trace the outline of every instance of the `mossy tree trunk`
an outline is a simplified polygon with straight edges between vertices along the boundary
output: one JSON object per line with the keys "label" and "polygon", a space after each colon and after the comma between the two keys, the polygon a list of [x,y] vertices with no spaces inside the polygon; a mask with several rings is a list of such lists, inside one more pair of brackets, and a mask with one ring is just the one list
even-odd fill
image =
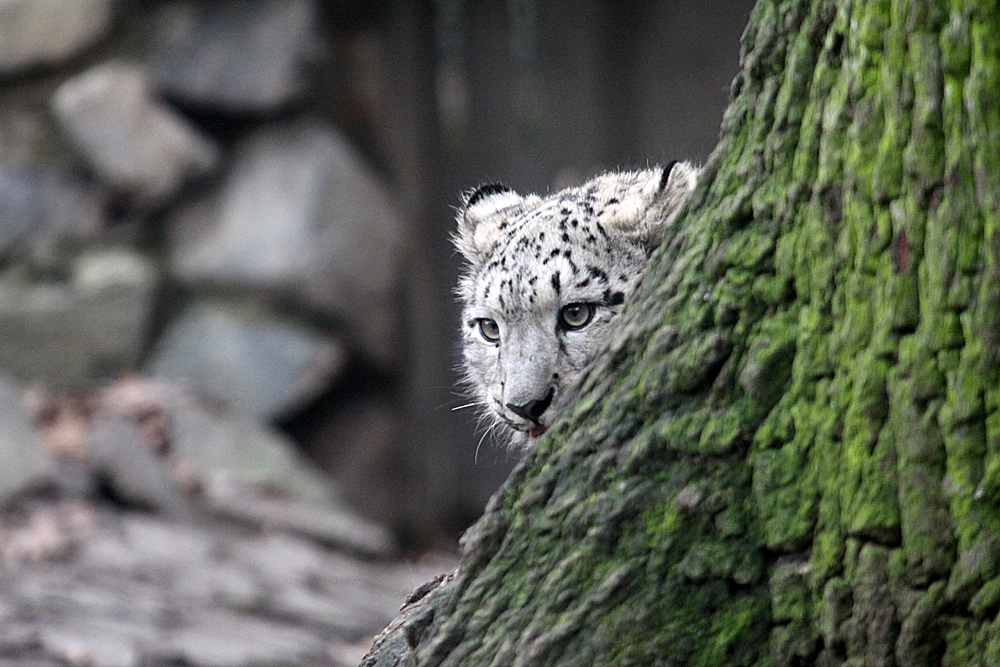
{"label": "mossy tree trunk", "polygon": [[676,237],[661,251],[625,319],[623,334],[588,379],[577,408],[521,464],[465,539],[460,570],[410,606],[381,639],[365,664],[438,666],[617,665],[984,665],[1000,665],[1000,217],[1000,4],[994,1],[761,0],[744,37],[742,65],[720,140]]}

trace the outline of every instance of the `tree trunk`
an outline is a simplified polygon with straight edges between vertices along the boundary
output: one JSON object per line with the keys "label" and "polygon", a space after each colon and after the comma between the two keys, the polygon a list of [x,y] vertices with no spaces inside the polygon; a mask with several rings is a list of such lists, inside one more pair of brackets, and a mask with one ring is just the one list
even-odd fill
{"label": "tree trunk", "polygon": [[1000,6],[996,2],[875,0],[760,0],[744,38],[741,70],[716,149],[677,233],[660,252],[624,319],[622,334],[589,376],[577,407],[528,455],[465,537],[460,570],[411,604],[376,644],[365,665],[883,665],[1000,665],[1000,109]]}

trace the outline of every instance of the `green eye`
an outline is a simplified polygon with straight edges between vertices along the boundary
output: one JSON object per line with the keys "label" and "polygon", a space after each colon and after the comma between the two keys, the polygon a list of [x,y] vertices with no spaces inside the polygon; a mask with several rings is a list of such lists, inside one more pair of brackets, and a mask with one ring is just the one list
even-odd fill
{"label": "green eye", "polygon": [[480,332],[484,339],[492,343],[497,343],[500,339],[500,330],[496,321],[492,319],[483,318],[478,320]]}
{"label": "green eye", "polygon": [[594,304],[584,303],[571,303],[562,308],[559,315],[560,324],[564,329],[571,330],[581,329],[589,323],[593,317],[595,310]]}

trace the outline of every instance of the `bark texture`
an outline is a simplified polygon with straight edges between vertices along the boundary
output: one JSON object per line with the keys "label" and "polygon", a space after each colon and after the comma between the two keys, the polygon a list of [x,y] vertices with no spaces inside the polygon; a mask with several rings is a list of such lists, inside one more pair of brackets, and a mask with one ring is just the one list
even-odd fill
{"label": "bark texture", "polygon": [[622,334],[589,377],[576,409],[521,464],[465,538],[460,570],[411,603],[366,659],[365,665],[477,666],[592,665],[834,665],[906,667],[1000,665],[1000,182],[1000,5],[993,1],[761,0],[744,35],[742,66],[716,151],[675,238],[661,251],[625,319]]}

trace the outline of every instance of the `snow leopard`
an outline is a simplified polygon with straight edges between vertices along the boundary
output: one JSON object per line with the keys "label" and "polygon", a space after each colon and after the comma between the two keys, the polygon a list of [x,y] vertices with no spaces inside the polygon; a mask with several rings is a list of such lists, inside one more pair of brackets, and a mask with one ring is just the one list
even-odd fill
{"label": "snow leopard", "polygon": [[583,184],[545,196],[521,195],[500,183],[487,184],[469,193],[458,214],[458,229],[453,241],[465,262],[457,290],[462,305],[461,338],[464,380],[481,415],[490,425],[485,431],[503,434],[513,449],[528,449],[551,425],[559,407],[568,400],[587,369],[609,338],[614,323],[647,268],[652,253],[658,246],[697,181],[698,169],[687,162],[674,162],[663,168],[606,173]]}

